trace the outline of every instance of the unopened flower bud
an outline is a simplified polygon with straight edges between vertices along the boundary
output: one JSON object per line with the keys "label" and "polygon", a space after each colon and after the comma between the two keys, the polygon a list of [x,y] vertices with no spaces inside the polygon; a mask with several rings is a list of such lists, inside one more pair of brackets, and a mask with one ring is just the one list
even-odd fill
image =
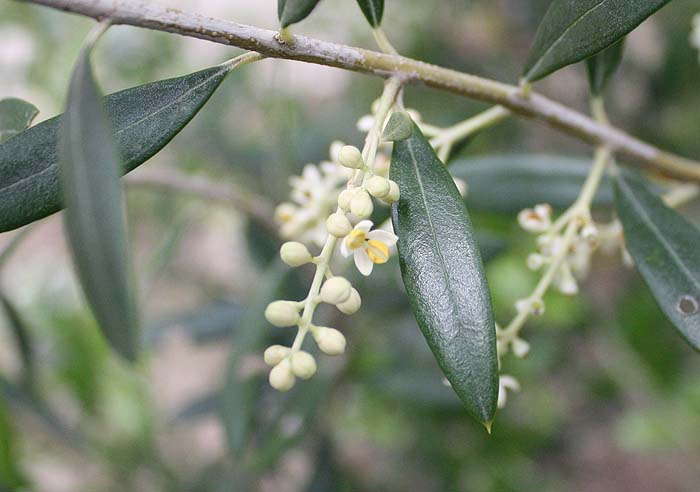
{"label": "unopened flower bud", "polygon": [[297,303],[290,301],[283,301],[281,300],[270,303],[265,310],[265,318],[272,324],[278,327],[283,327],[296,325],[299,320],[299,309]]}
{"label": "unopened flower bud", "polygon": [[352,287],[348,280],[342,277],[334,277],[325,281],[321,289],[320,296],[322,301],[329,304],[338,304],[346,301],[351,297]]}
{"label": "unopened flower bud", "polygon": [[294,217],[294,216],[298,208],[291,203],[285,202],[277,206],[275,210],[275,219],[280,223],[285,223],[291,221]]}
{"label": "unopened flower bud", "polygon": [[345,145],[343,142],[336,140],[331,143],[330,148],[330,158],[332,162],[338,163],[340,158],[340,152]]}
{"label": "unopened flower bud", "polygon": [[377,198],[383,198],[389,194],[390,190],[390,185],[389,180],[380,176],[374,176],[367,182],[366,187],[368,192],[373,196]]}
{"label": "unopened flower bud", "polygon": [[346,340],[343,334],[336,329],[324,327],[319,327],[312,333],[321,351],[328,355],[339,355],[345,352],[346,345]]}
{"label": "unopened flower bud", "polygon": [[269,376],[269,381],[271,386],[279,391],[288,391],[295,385],[295,377],[292,371],[291,363],[288,359],[284,359],[271,370]]}
{"label": "unopened flower bud", "polygon": [[310,354],[304,351],[301,351],[294,354],[291,358],[291,366],[293,374],[296,376],[303,379],[309,379],[316,373],[317,367],[314,357]]}
{"label": "unopened flower bud", "polygon": [[365,115],[358,120],[356,127],[359,131],[365,133],[370,132],[374,124],[374,117],[371,115]]}
{"label": "unopened flower bud", "polygon": [[285,242],[280,249],[280,256],[283,262],[292,267],[297,267],[308,263],[312,261],[312,257],[306,246],[298,242]]}
{"label": "unopened flower bud", "polygon": [[571,271],[569,266],[566,262],[559,271],[557,281],[557,286],[559,291],[563,294],[572,296],[578,294],[579,290],[578,284]]}
{"label": "unopened flower bud", "polygon": [[541,254],[533,253],[528,256],[527,261],[527,265],[530,270],[536,271],[540,269],[544,264],[544,258]]}
{"label": "unopened flower bud", "polygon": [[353,188],[349,188],[351,189],[346,189],[342,191],[339,195],[338,200],[338,205],[344,212],[349,212],[351,208],[351,202],[354,197],[357,193],[359,189]]}
{"label": "unopened flower bud", "polygon": [[351,315],[355,313],[360,309],[361,305],[361,298],[358,291],[352,287],[350,297],[345,301],[336,305],[337,308],[343,313],[347,315]]}
{"label": "unopened flower bud", "polygon": [[361,169],[364,165],[364,161],[362,155],[360,151],[357,147],[346,145],[340,150],[339,157],[339,161],[342,166],[353,169]]}
{"label": "unopened flower bud", "polygon": [[544,314],[545,310],[545,305],[542,299],[533,299],[530,303],[530,313],[535,316],[540,316]]}
{"label": "unopened flower bud", "polygon": [[382,199],[389,204],[393,203],[398,202],[400,198],[400,190],[398,184],[392,180],[389,180],[390,190],[388,194]]}
{"label": "unopened flower bud", "polygon": [[350,208],[351,213],[356,216],[360,218],[369,218],[373,211],[373,203],[371,198],[369,194],[365,191],[361,190],[355,194],[351,201]]}
{"label": "unopened flower bud", "polygon": [[350,233],[352,229],[352,225],[344,213],[333,213],[327,218],[326,225],[328,233],[337,238],[344,237]]}
{"label": "unopened flower bud", "polygon": [[269,366],[275,366],[277,365],[288,356],[290,352],[290,348],[280,345],[272,345],[265,350],[264,355],[264,362]]}
{"label": "unopened flower bud", "polygon": [[518,337],[516,337],[512,342],[512,349],[515,356],[519,358],[523,358],[527,356],[530,350],[530,346],[528,342]]}

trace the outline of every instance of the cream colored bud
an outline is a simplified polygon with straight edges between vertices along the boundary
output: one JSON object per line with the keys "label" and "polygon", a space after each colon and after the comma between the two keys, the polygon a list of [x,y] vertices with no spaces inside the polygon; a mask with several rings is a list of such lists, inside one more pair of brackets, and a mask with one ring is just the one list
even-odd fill
{"label": "cream colored bud", "polygon": [[347,301],[351,295],[352,287],[349,281],[342,277],[334,277],[325,281],[320,292],[320,296],[322,301],[329,304],[338,304]]}
{"label": "cream colored bud", "polygon": [[346,340],[343,334],[336,329],[324,327],[318,327],[313,333],[315,339],[321,351],[328,355],[339,355],[345,352],[346,344]]}
{"label": "cream colored bud", "polygon": [[342,191],[339,195],[338,200],[338,205],[344,212],[349,212],[351,208],[351,202],[352,200],[359,190],[355,188],[349,188],[351,189],[346,189]]}
{"label": "cream colored bud", "polygon": [[265,363],[269,366],[275,366],[277,365],[288,356],[290,352],[290,348],[280,345],[272,345],[265,350],[264,355],[264,359]]}
{"label": "cream colored bud", "polygon": [[361,305],[361,298],[358,291],[352,287],[350,297],[345,301],[336,305],[337,308],[343,313],[347,315],[351,315],[355,313],[360,309]]}
{"label": "cream colored bud", "polygon": [[536,271],[540,269],[544,265],[545,261],[543,256],[537,253],[533,253],[528,256],[527,261],[527,265],[530,270]]}
{"label": "cream colored bud", "polygon": [[283,262],[292,267],[300,266],[308,263],[312,261],[312,257],[306,246],[298,242],[285,242],[280,249],[280,256]]}
{"label": "cream colored bud", "polygon": [[289,360],[285,359],[270,370],[269,379],[270,385],[277,390],[285,392],[291,389],[295,383],[295,377]]}
{"label": "cream colored bud", "polygon": [[390,185],[389,180],[380,176],[374,176],[367,182],[366,187],[368,192],[373,196],[377,198],[383,198],[389,194],[390,190]]}
{"label": "cream colored bud", "polygon": [[360,190],[352,199],[350,206],[350,210],[352,214],[358,217],[363,219],[368,218],[372,215],[374,207],[372,200],[369,194],[365,191]]}
{"label": "cream colored bud", "polygon": [[277,206],[275,210],[275,219],[280,223],[285,223],[291,221],[294,217],[297,211],[297,207],[291,203],[285,202]]}
{"label": "cream colored bud", "polygon": [[362,155],[360,151],[357,147],[346,145],[340,150],[339,157],[339,162],[342,166],[353,169],[361,169],[364,165],[364,161]]}
{"label": "cream colored bud", "polygon": [[332,162],[338,163],[340,158],[340,152],[345,145],[343,142],[336,140],[331,143],[329,152],[330,158]]}
{"label": "cream colored bud", "polygon": [[523,358],[527,356],[530,350],[530,346],[528,342],[518,337],[516,337],[512,342],[512,347],[514,355],[519,358]]}
{"label": "cream colored bud", "polygon": [[352,231],[352,226],[345,214],[341,213],[332,213],[328,218],[326,222],[326,226],[328,233],[337,238],[344,237],[348,235]]}
{"label": "cream colored bud", "polygon": [[291,365],[294,375],[303,379],[309,379],[316,373],[317,367],[316,362],[313,356],[305,351],[301,351],[294,354],[291,358]]}
{"label": "cream colored bud", "polygon": [[400,190],[397,183],[392,180],[389,180],[390,189],[389,193],[382,199],[388,203],[394,203],[399,201],[400,197]]}
{"label": "cream colored bud", "polygon": [[300,319],[299,310],[297,303],[290,301],[283,301],[281,300],[270,303],[267,307],[264,314],[266,319],[272,324],[278,327],[283,327],[296,325]]}
{"label": "cream colored bud", "polygon": [[533,299],[530,304],[530,313],[535,316],[539,316],[544,314],[545,310],[545,306],[544,302],[540,299]]}

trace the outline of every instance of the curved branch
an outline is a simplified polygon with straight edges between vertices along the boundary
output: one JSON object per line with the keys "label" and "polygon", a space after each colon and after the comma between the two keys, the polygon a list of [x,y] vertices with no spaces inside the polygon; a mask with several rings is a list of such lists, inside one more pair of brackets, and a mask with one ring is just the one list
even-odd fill
{"label": "curved branch", "polygon": [[295,60],[387,77],[392,76],[403,79],[407,83],[420,83],[437,89],[504,106],[520,115],[544,122],[557,129],[595,145],[604,145],[619,155],[624,155],[647,166],[654,167],[667,176],[688,180],[700,181],[700,163],[665,152],[614,127],[595,122],[591,118],[539,94],[533,93],[526,98],[519,87],[429,64],[405,57],[336,44],[296,35],[292,44],[278,41],[277,32],[170,8],[160,4],[135,0],[23,0],[30,2],[99,19],[109,18],[112,24],[123,24],[180,34],[258,52],[268,57]]}

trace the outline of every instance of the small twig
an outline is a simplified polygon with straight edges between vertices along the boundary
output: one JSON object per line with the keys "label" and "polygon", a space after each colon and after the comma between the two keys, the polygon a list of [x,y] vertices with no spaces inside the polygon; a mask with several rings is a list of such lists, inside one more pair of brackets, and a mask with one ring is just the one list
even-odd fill
{"label": "small twig", "polygon": [[521,87],[511,85],[422,62],[409,58],[346,46],[297,35],[292,44],[279,42],[277,32],[183,11],[156,3],[133,0],[25,0],[34,3],[99,19],[109,18],[112,24],[123,24],[179,34],[254,51],[269,57],[296,60],[372,74],[386,78],[393,76],[408,82],[420,83],[438,89],[503,106],[520,115],[542,121],[553,127],[597,146],[604,146],[619,155],[626,155],[636,162],[656,168],[671,176],[685,180],[700,181],[700,163],[665,152],[614,127],[598,122],[583,114],[534,92],[525,96]]}

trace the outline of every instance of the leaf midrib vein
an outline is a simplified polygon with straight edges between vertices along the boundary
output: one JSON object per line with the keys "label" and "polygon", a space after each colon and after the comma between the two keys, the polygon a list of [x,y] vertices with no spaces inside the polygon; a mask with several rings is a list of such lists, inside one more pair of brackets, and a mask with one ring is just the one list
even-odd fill
{"label": "leaf midrib vein", "polygon": [[[136,121],[114,132],[114,137],[134,127],[164,111],[207,83],[213,78],[222,72],[218,71],[217,72],[200,83],[192,87],[178,97],[156,111],[147,115]],[[25,182],[43,175],[57,166],[55,161],[45,168],[38,172],[25,177],[4,187],[0,187],[0,193],[8,192],[15,187],[20,185]]]}

